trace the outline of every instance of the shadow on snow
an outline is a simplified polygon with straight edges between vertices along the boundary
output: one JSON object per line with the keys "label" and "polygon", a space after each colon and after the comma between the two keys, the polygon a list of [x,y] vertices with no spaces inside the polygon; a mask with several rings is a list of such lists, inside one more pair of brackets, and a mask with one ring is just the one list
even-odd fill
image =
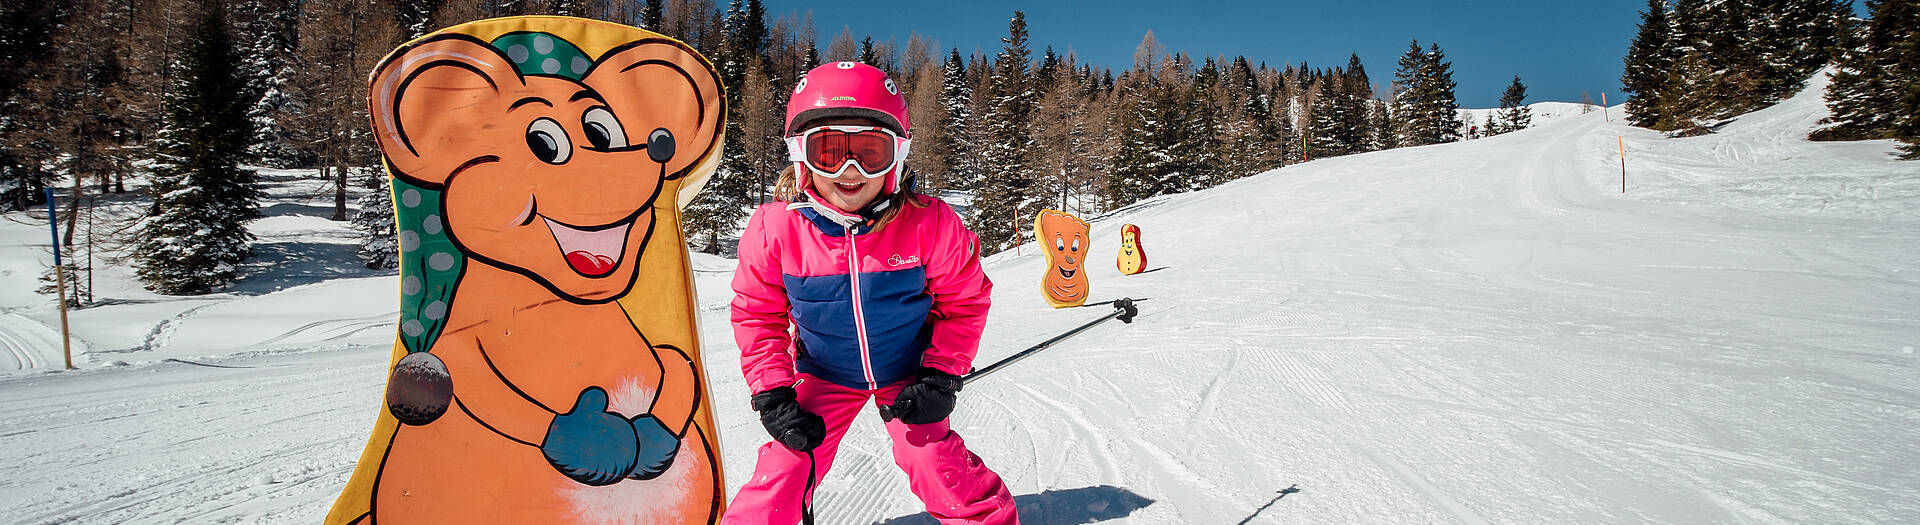
{"label": "shadow on snow", "polygon": [[[1153,501],[1123,488],[1102,485],[1074,489],[1045,491],[1039,494],[1020,495],[1014,498],[1021,522],[1028,525],[1080,525],[1126,517],[1136,510],[1151,505]],[[878,525],[937,525],[937,521],[927,513],[920,513],[879,522]]]}

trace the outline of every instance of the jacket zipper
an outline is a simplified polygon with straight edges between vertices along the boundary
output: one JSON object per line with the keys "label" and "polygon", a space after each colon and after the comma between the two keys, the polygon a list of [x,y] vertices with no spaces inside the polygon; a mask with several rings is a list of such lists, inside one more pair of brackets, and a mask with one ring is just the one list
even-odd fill
{"label": "jacket zipper", "polygon": [[846,230],[848,245],[849,276],[851,283],[852,301],[861,361],[866,380],[870,390],[877,388],[871,363],[869,344],[864,319],[864,312],[859,281],[858,258],[858,252],[853,227],[847,226]]}

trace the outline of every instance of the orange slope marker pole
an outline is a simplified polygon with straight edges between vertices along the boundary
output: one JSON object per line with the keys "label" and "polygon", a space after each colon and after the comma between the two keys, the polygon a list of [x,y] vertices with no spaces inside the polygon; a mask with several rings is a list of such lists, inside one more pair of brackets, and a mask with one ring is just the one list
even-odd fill
{"label": "orange slope marker pole", "polygon": [[1619,143],[1621,157],[1622,175],[1622,194],[1626,193],[1627,174],[1624,150],[1624,141],[1623,136],[1617,136]]}
{"label": "orange slope marker pole", "polygon": [[1606,98],[1606,92],[1602,92],[1602,100],[1603,116],[1606,121],[1610,122],[1610,111],[1608,108]]}

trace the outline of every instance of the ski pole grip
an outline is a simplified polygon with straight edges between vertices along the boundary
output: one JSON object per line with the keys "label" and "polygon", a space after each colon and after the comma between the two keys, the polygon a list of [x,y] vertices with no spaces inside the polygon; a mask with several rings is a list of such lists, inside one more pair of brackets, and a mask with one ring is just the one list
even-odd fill
{"label": "ski pole grip", "polygon": [[1115,307],[1121,313],[1115,317],[1125,324],[1130,324],[1138,312],[1131,298],[1121,298],[1114,301]]}

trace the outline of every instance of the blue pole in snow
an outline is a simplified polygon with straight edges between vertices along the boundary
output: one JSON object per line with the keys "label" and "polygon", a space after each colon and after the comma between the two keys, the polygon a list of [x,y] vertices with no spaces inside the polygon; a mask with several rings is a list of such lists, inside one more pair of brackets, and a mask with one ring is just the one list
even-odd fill
{"label": "blue pole in snow", "polygon": [[57,209],[52,188],[48,187],[44,189],[46,201],[49,213],[49,225],[53,248],[54,262],[57,269],[62,266],[60,245],[58,236],[57,221]]}
{"label": "blue pole in snow", "polygon": [[57,207],[51,186],[44,188],[49,215],[49,224],[53,250],[56,282],[58,292],[58,305],[61,317],[63,344],[66,369],[73,369],[67,311],[64,271],[57,225]]}

